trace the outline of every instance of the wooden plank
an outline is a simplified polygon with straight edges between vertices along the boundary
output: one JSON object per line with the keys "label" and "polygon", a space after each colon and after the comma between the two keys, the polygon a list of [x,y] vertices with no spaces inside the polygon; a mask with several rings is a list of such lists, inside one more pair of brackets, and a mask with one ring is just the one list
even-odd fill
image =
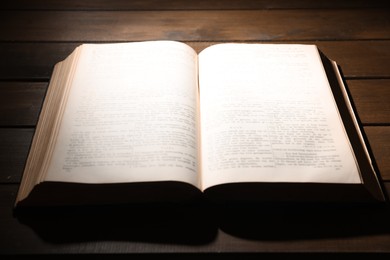
{"label": "wooden plank", "polygon": [[[386,41],[349,42],[349,41],[337,42],[334,41],[330,42],[318,42],[319,49],[330,58],[335,60],[341,67],[343,75],[348,78],[388,78],[390,73],[390,68],[389,64],[390,60],[390,42]],[[380,68],[381,66],[385,67]]]}
{"label": "wooden plank", "polygon": [[33,134],[34,129],[11,129],[0,129],[0,183],[19,183],[27,157]]}
{"label": "wooden plank", "polygon": [[[214,257],[222,257],[224,253],[295,253],[304,252],[319,253],[334,252],[353,253],[366,252],[377,253],[390,252],[390,227],[389,222],[390,212],[387,208],[375,207],[337,207],[333,208],[253,207],[228,208],[210,207],[185,208],[175,207],[158,209],[154,208],[139,210],[135,207],[111,208],[107,210],[97,208],[92,210],[64,209],[41,210],[24,214],[13,214],[12,210],[18,185],[0,185],[0,208],[1,212],[0,231],[0,255],[49,254],[129,254],[135,257],[139,254],[149,254],[164,253],[168,256],[182,256],[181,253],[207,253]],[[233,211],[240,211],[238,215]]]}
{"label": "wooden plank", "polygon": [[[21,177],[33,134],[33,129],[0,129],[0,183],[14,183],[19,181]],[[364,126],[364,132],[366,135],[374,156],[375,162],[381,177],[385,181],[390,181],[390,161],[387,159],[390,158],[390,127]]]}
{"label": "wooden plank", "polygon": [[22,80],[28,79],[41,80],[49,80],[55,64],[60,61],[66,58],[80,43],[49,43],[0,43],[0,55],[3,59],[0,59],[0,78],[7,80]]}
{"label": "wooden plank", "polygon": [[[0,43],[0,74],[0,79],[5,80],[24,80],[28,79],[41,80],[48,80],[56,63],[66,58],[80,43]],[[330,58],[336,60],[341,67],[343,73],[346,78],[390,78],[390,41],[385,40],[383,41],[326,41],[322,42],[310,41],[292,42],[292,43],[315,44]],[[211,45],[221,43],[219,42],[186,42],[198,52]],[[270,42],[273,43],[282,43],[280,42]],[[253,42],[257,44],[262,42]]]}
{"label": "wooden plank", "polygon": [[[0,125],[0,252],[4,259],[9,254],[61,254],[70,255],[88,253],[95,254],[140,256],[146,254],[160,257],[162,252],[167,256],[181,257],[180,253],[200,253],[204,256],[223,257],[228,253],[320,253],[330,252],[336,254],[370,252],[369,258],[375,257],[377,253],[390,253],[390,210],[367,209],[340,209],[335,211],[313,212],[309,209],[293,212],[277,209],[269,211],[260,208],[238,216],[235,211],[188,215],[169,212],[150,212],[142,217],[132,207],[130,215],[124,216],[107,211],[111,217],[90,215],[82,217],[68,215],[56,217],[28,218],[20,222],[11,213],[22,170],[34,129],[12,128],[8,127],[30,125],[37,112],[46,82],[32,84],[31,81],[48,81],[54,64],[67,56],[79,42],[136,41],[140,39],[169,39],[186,41],[199,50],[210,42],[229,41],[274,42],[278,40],[289,42],[301,41],[318,43],[323,52],[338,62],[348,80],[348,86],[361,119],[369,124],[388,124],[388,82],[390,78],[390,33],[389,1],[341,0],[299,0],[295,1],[281,0],[213,0],[188,1],[184,0],[110,0],[80,0],[76,1],[60,0],[16,0],[0,4],[0,10],[16,10],[9,16],[7,11],[0,11],[0,82],[0,120],[5,119]],[[390,191],[389,141],[390,135],[390,126],[366,126],[364,130],[375,157],[375,162],[385,182],[386,190]],[[13,119],[2,110],[2,101],[11,103],[12,99],[17,103],[6,108],[18,119]],[[197,226],[188,226],[188,222],[202,224]],[[5,80],[14,81],[15,85],[9,85]],[[252,254],[253,258],[264,256]],[[85,10],[94,10],[87,15]],[[368,6],[375,8],[361,9]]]}
{"label": "wooden plank", "polygon": [[380,126],[375,127],[364,127],[364,131],[367,137],[369,145],[371,149],[374,156],[374,162],[377,166],[379,170],[381,178],[385,181],[390,181],[390,159],[389,161],[390,155],[390,127]]}
{"label": "wooden plank", "polygon": [[171,39],[183,41],[234,41],[312,40],[390,39],[390,9],[375,9],[331,10],[325,9],[323,10],[270,10],[218,11],[101,11],[90,12],[82,11],[36,11],[32,12],[16,11],[3,12],[0,18],[0,41],[110,41],[114,39],[118,41],[134,41],[164,39]]}
{"label": "wooden plank", "polygon": [[21,82],[0,82],[0,126],[35,126],[38,119],[39,112],[40,112],[43,100],[47,87],[47,83]]}
{"label": "wooden plank", "polygon": [[[0,126],[23,126],[23,127],[36,125],[41,107],[46,91],[48,83],[28,82],[0,82]],[[367,125],[390,124],[390,93],[390,80],[349,80],[346,82],[351,96],[351,100],[355,106],[359,119],[363,125]]]}
{"label": "wooden plank", "polygon": [[113,0],[109,1],[103,0],[81,0],[77,1],[61,0],[13,0],[2,4],[0,10],[12,9],[17,10],[184,10],[219,10],[242,9],[297,9],[320,8],[353,8],[376,7],[388,7],[389,3],[385,0],[372,0],[368,1],[362,0],[318,0],[314,1],[310,0],[300,0],[296,1],[286,0],[275,0],[271,1],[265,0],[199,0],[195,1],[181,0],[134,0],[130,1],[126,0]]}
{"label": "wooden plank", "polygon": [[347,82],[347,87],[349,90],[355,107],[360,120],[364,124],[390,124],[390,80],[351,80]]}

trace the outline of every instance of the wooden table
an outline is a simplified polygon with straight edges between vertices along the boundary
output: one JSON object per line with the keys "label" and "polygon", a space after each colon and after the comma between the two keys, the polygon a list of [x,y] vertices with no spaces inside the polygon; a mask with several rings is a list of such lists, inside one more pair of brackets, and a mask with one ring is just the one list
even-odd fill
{"label": "wooden table", "polygon": [[383,183],[389,193],[390,186],[390,9],[386,1],[303,0],[299,1],[243,0],[191,1],[177,0],[155,1],[95,0],[58,1],[40,0],[33,1],[21,0],[1,4],[0,15],[0,255],[67,254],[113,254],[138,256],[164,253],[175,256],[185,253],[225,257],[225,253],[259,257],[256,254],[299,253],[390,253],[390,212],[388,207],[344,207],[332,209],[314,207],[309,209],[270,207],[262,209],[242,209],[237,220],[229,209],[216,212],[206,208],[166,211],[128,212],[124,215],[109,214],[91,221],[70,219],[75,217],[65,213],[62,217],[20,220],[13,216],[13,205],[28,151],[54,64],[62,60],[80,43],[122,42],[165,39],[183,41],[199,51],[208,46],[219,42],[288,43],[315,43],[328,56],[339,63],[371,149]]}

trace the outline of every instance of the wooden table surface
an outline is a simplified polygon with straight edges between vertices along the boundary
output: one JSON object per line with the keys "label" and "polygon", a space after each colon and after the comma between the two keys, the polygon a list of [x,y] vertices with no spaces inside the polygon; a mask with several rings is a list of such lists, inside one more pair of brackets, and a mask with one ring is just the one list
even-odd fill
{"label": "wooden table surface", "polygon": [[108,213],[95,212],[97,217],[90,220],[91,214],[84,214],[79,218],[70,213],[44,214],[21,220],[13,216],[13,205],[28,151],[54,64],[62,60],[80,43],[126,42],[152,40],[175,40],[187,43],[198,51],[210,45],[221,42],[278,43],[315,43],[330,58],[336,60],[340,65],[366,137],[385,188],[390,191],[390,10],[387,1],[302,0],[298,1],[270,0],[193,1],[175,0],[155,1],[95,0],[36,0],[4,1],[0,8],[0,255],[61,254],[112,254],[140,256],[164,253],[174,256],[180,253],[201,253],[213,256],[224,256],[231,253],[250,255],[288,253],[390,253],[390,212],[388,207],[352,207],[326,208],[316,207],[308,209],[272,206],[264,208],[233,210],[225,209],[220,211],[199,207],[180,209],[118,212],[114,209]]}

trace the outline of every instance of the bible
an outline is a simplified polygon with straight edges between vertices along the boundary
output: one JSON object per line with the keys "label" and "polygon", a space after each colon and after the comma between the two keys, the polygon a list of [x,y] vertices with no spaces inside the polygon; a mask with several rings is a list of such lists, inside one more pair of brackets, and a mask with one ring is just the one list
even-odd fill
{"label": "bible", "polygon": [[360,125],[336,62],[329,59],[314,45],[290,44],[223,43],[209,46],[198,53],[186,43],[164,40],[126,43],[81,44],[64,60],[55,65],[29,152],[16,200],[15,206],[93,205],[110,204],[141,203],[164,201],[184,201],[202,196],[217,201],[304,202],[382,201],[386,200]]}

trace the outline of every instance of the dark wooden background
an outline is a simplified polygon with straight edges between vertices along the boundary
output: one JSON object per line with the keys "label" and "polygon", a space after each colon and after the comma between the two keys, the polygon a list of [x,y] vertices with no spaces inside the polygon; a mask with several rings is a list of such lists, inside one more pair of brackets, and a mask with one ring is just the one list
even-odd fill
{"label": "dark wooden background", "polygon": [[13,216],[13,205],[28,151],[54,64],[62,60],[79,44],[88,42],[99,43],[170,39],[183,41],[199,51],[208,46],[219,42],[286,43],[315,43],[330,58],[336,60],[341,68],[358,115],[385,188],[390,191],[390,12],[388,1],[301,0],[297,1],[279,0],[186,1],[182,0],[145,1],[107,0],[35,0],[3,1],[0,6],[0,252],[2,256],[20,254],[113,254],[138,256],[164,253],[174,256],[178,253],[201,253],[214,256],[223,256],[227,253],[271,254],[278,253],[390,253],[390,214],[387,207],[351,206],[334,208],[312,207],[308,209],[272,206],[261,208],[249,208],[215,210],[201,207],[162,209],[109,209],[104,212],[46,212],[23,219]]}

